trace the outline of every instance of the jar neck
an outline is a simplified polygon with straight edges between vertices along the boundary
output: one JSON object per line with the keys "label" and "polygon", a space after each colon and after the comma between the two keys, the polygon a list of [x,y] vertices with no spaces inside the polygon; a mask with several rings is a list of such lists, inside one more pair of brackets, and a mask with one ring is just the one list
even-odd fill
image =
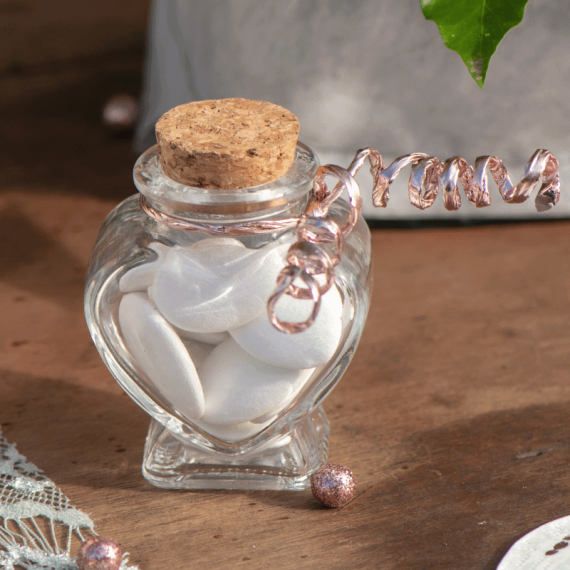
{"label": "jar neck", "polygon": [[198,188],[178,183],[165,175],[160,164],[157,145],[142,154],[135,165],[133,176],[136,187],[152,207],[168,215],[172,215],[192,221],[224,224],[229,223],[297,217],[304,213],[308,198],[319,162],[313,151],[302,143],[298,143],[295,158],[289,171],[282,177],[269,183],[249,188],[225,190]]}

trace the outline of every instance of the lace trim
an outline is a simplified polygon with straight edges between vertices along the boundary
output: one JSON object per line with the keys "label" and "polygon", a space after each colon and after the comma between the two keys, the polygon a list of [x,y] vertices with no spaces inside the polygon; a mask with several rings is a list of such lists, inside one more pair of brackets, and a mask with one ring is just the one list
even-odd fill
{"label": "lace trim", "polygon": [[[15,445],[9,444],[0,431],[0,568],[11,570],[22,568],[26,570],[78,570],[75,560],[70,554],[73,537],[85,541],[82,533],[96,535],[94,523],[89,516],[73,506],[59,488],[38,468],[17,451]],[[137,566],[128,566],[128,553],[125,553],[120,570],[138,570]],[[65,546],[58,543],[57,535],[66,537]]]}

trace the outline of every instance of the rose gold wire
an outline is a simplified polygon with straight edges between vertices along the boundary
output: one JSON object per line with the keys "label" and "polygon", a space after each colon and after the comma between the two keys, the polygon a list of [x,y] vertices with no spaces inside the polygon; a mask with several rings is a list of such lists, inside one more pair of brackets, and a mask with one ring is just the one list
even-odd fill
{"label": "rose gold wire", "polygon": [[[349,219],[341,229],[344,238],[352,231],[360,216],[362,209],[362,199],[359,186],[350,171],[335,165],[326,165],[318,168],[313,183],[313,193],[309,200],[306,210],[306,215],[320,218],[325,217],[332,203],[337,200],[344,190],[347,190],[349,203],[351,207]],[[325,181],[327,176],[333,176],[339,180],[332,192],[329,191]]]}
{"label": "rose gold wire", "polygon": [[296,229],[296,233],[299,240],[314,243],[328,244],[330,243],[334,244],[334,255],[331,259],[334,267],[340,262],[344,247],[344,237],[341,228],[332,220],[321,218],[315,218],[310,216],[304,215],[300,219]]}
{"label": "rose gold wire", "polygon": [[[351,173],[347,170],[334,165],[327,165],[318,168],[313,184],[313,192],[306,209],[306,215],[302,216],[297,227],[297,236],[299,241],[290,248],[287,258],[289,264],[285,269],[282,277],[268,304],[268,316],[273,326],[285,334],[300,333],[311,327],[317,316],[322,295],[331,288],[334,282],[334,266],[340,262],[344,245],[344,239],[352,230],[358,221],[362,208],[362,199],[359,186]],[[299,299],[311,298],[314,304],[312,314],[303,322],[283,322],[278,319],[275,313],[276,304],[283,295],[289,295]],[[333,220],[324,218],[333,202],[337,199],[346,188],[351,208],[348,220],[341,229]],[[309,242],[313,247],[300,258],[295,253],[301,242]],[[327,176],[335,177],[339,181],[331,193],[329,192],[325,180]],[[336,251],[332,259],[324,248],[327,243],[334,243]],[[325,283],[321,287],[311,274],[325,274]],[[297,286],[295,280],[301,280],[306,287]]]}
{"label": "rose gold wire", "polygon": [[[345,187],[343,181],[339,181],[330,193],[328,189],[323,180],[317,180],[313,187],[313,192],[307,207],[306,214],[318,217],[325,217],[331,205],[340,195]],[[371,147],[358,150],[348,169],[349,173],[353,178],[367,159],[370,161],[370,172],[373,178],[373,189],[377,188],[380,181],[381,174],[385,167],[382,157],[378,151]]]}
{"label": "rose gold wire", "polygon": [[[538,211],[548,210],[558,202],[560,194],[559,163],[550,151],[542,149],[536,151],[526,165],[520,183],[514,186],[502,161],[494,156],[478,156],[473,168],[461,157],[455,156],[442,163],[436,158],[424,153],[413,153],[399,157],[386,168],[382,156],[375,148],[359,149],[348,170],[331,164],[318,168],[313,184],[313,190],[304,215],[299,218],[253,222],[222,224],[189,221],[179,216],[162,212],[154,207],[141,195],[140,204],[143,211],[157,222],[176,229],[201,232],[210,235],[245,236],[296,228],[298,241],[289,248],[287,255],[288,264],[281,272],[277,280],[277,285],[267,304],[269,320],[275,328],[287,334],[302,332],[312,325],[318,313],[322,296],[334,285],[334,267],[340,262],[346,238],[358,222],[362,208],[362,199],[359,186],[354,177],[367,159],[373,179],[372,197],[374,206],[386,207],[390,196],[389,189],[393,181],[406,166],[411,165],[408,191],[410,202],[422,210],[433,205],[441,185],[445,209],[456,210],[462,205],[458,189],[460,181],[468,201],[476,207],[490,206],[487,169],[490,173],[506,203],[521,203],[527,199],[542,176],[543,182],[534,201]],[[286,322],[279,320],[275,313],[276,305],[284,294],[299,299],[313,300],[313,309],[309,318],[303,322]],[[330,207],[346,189],[350,205],[349,220],[341,227],[327,217]],[[339,180],[331,192],[326,185],[327,175]],[[315,279],[315,275],[325,275],[322,285]],[[334,243],[333,256],[324,249]]]}
{"label": "rose gold wire", "polygon": [[[315,320],[319,311],[322,296],[317,282],[310,274],[299,267],[288,265],[281,272],[277,280],[277,286],[268,301],[267,305],[269,318],[272,325],[278,330],[287,334],[302,332],[308,328]],[[306,286],[305,290],[309,292],[310,297],[313,301],[313,308],[310,316],[305,322],[286,322],[279,320],[275,313],[275,307],[280,298],[285,294],[294,295],[293,291],[297,287],[293,284],[297,279],[301,280]]]}
{"label": "rose gold wire", "polygon": [[[306,241],[297,241],[289,250],[286,258],[289,265],[305,270],[311,276],[324,274],[325,281],[323,285],[319,285],[319,292],[321,296],[329,290],[335,282],[334,265],[333,261],[327,252],[313,243]],[[313,295],[305,288],[295,288],[289,294],[296,298],[310,299]]]}
{"label": "rose gold wire", "polygon": [[[176,215],[163,212],[152,206],[144,196],[140,196],[140,204],[143,211],[157,222],[176,229],[202,232],[210,235],[239,236],[252,235],[288,229],[295,227],[298,241],[289,248],[287,255],[288,264],[278,278],[277,286],[268,302],[268,314],[270,321],[275,328],[288,334],[302,332],[313,324],[319,310],[321,297],[334,285],[334,267],[340,262],[344,246],[344,239],[352,230],[358,221],[362,208],[362,200],[359,187],[351,173],[343,168],[333,165],[319,167],[313,185],[313,195],[321,191],[328,196],[325,178],[331,176],[339,179],[334,196],[328,197],[326,211],[346,188],[351,208],[348,221],[341,228],[332,220],[310,214],[311,209],[307,206],[307,213],[299,218],[258,222],[235,223],[224,225],[210,223],[190,221]],[[313,309],[308,319],[303,322],[286,322],[279,320],[275,313],[275,305],[284,294],[299,299],[309,299],[313,301]],[[321,285],[313,276],[324,275],[324,281]],[[332,255],[324,248],[332,246]]]}
{"label": "rose gold wire", "polygon": [[521,203],[527,200],[542,176],[543,182],[535,199],[536,209],[540,212],[550,209],[558,202],[560,195],[559,162],[549,150],[538,149],[525,166],[522,178],[518,185],[514,186],[502,161],[494,156],[483,156],[476,159],[474,172],[475,172],[473,185],[489,202],[487,186],[487,168],[491,174],[504,201],[508,203]]}
{"label": "rose gold wire", "polygon": [[291,218],[279,220],[260,221],[256,222],[234,223],[224,225],[212,223],[198,222],[193,222],[174,214],[168,214],[153,207],[143,195],[140,195],[140,208],[150,217],[159,223],[166,225],[172,228],[187,231],[194,231],[215,236],[247,236],[272,232],[289,229],[294,227],[299,223],[299,218]]}
{"label": "rose gold wire", "polygon": [[[527,200],[542,176],[542,184],[535,199],[536,209],[540,212],[550,209],[558,202],[560,194],[559,163],[549,150],[538,149],[526,164],[521,181],[514,187],[502,160],[494,156],[485,156],[477,157],[473,168],[461,157],[457,156],[446,160],[443,164],[436,158],[423,153],[413,153],[397,158],[386,168],[380,165],[383,161],[378,161],[376,166],[371,166],[374,178],[374,185],[372,193],[373,203],[376,207],[386,207],[389,199],[389,187],[404,167],[411,165],[411,173],[408,185],[409,199],[414,206],[424,209],[432,205],[441,186],[443,190],[444,207],[449,210],[457,210],[462,203],[458,190],[458,180],[462,185],[468,201],[478,208],[490,205],[487,170],[490,172],[504,201],[508,203],[521,203]],[[357,173],[362,161],[353,173]]]}

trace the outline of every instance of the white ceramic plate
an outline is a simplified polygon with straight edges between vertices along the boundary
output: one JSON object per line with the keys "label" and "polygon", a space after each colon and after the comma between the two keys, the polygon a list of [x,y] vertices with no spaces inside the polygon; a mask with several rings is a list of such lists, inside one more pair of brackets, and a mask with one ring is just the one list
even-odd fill
{"label": "white ceramic plate", "polygon": [[570,566],[570,515],[542,525],[521,538],[511,547],[498,566],[496,570],[568,570]]}

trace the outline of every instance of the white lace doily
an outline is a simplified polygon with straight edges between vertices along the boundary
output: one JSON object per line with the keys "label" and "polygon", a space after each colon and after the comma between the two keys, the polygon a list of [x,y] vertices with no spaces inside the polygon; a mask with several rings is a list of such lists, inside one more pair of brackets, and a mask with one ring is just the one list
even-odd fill
{"label": "white lace doily", "polygon": [[[67,498],[44,473],[18,452],[14,444],[9,444],[0,431],[0,568],[7,570],[15,570],[20,567],[29,570],[79,570],[70,554],[73,537],[84,541],[83,533],[95,535],[94,524],[90,517],[70,504]],[[121,566],[121,570],[139,570],[134,566],[128,566],[126,553]]]}
{"label": "white lace doily", "polygon": [[496,570],[568,570],[570,566],[570,515],[562,518],[549,522],[535,529],[517,541],[509,550],[498,566]]}

